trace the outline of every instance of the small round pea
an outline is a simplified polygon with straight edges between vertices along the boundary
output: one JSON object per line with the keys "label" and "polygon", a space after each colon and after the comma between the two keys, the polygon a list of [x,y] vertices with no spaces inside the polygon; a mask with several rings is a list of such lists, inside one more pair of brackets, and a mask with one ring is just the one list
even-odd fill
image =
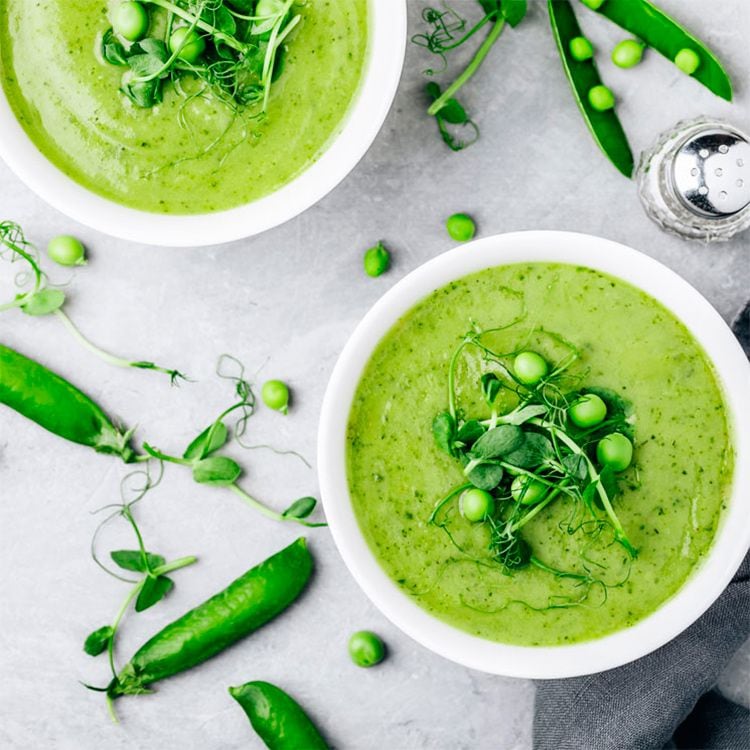
{"label": "small round pea", "polygon": [[613,108],[615,104],[615,98],[613,93],[607,86],[599,84],[588,90],[588,99],[591,106],[598,111],[605,111]]}
{"label": "small round pea", "polygon": [[682,71],[688,75],[692,75],[698,68],[700,64],[700,56],[693,50],[688,48],[684,48],[679,50],[674,59],[674,64]]}
{"label": "small round pea", "polygon": [[476,226],[471,217],[464,213],[455,213],[446,219],[446,229],[450,237],[458,242],[465,242],[470,240],[475,236],[476,230]]}
{"label": "small round pea", "polygon": [[516,376],[519,381],[526,385],[534,385],[540,382],[547,374],[549,369],[548,364],[544,358],[536,352],[530,351],[525,351],[518,354],[514,359],[513,368]]}
{"label": "small round pea", "polygon": [[261,394],[262,400],[268,408],[281,412],[283,414],[287,414],[290,397],[289,388],[285,383],[279,380],[269,380],[264,383],[262,387]]}
{"label": "small round pea", "polygon": [[138,41],[146,35],[149,25],[149,17],[147,12],[141,3],[132,1],[120,2],[115,12],[113,20],[113,28],[115,32],[129,41]]}
{"label": "small round pea", "polygon": [[583,428],[595,426],[600,423],[605,419],[607,412],[607,408],[605,402],[596,394],[589,393],[582,396],[578,399],[569,407],[568,414],[572,422],[577,426]]}
{"label": "small round pea", "polygon": [[588,7],[593,10],[597,10],[604,4],[605,0],[581,0],[582,3]]}
{"label": "small round pea", "polygon": [[172,53],[178,52],[177,56],[186,62],[191,63],[195,63],[204,51],[206,46],[203,37],[194,30],[187,27],[178,27],[171,35],[169,41],[169,48]]}
{"label": "small round pea", "polygon": [[570,40],[569,47],[570,53],[573,58],[578,61],[584,61],[592,58],[594,54],[594,48],[590,41],[585,37],[581,36],[577,36]]}
{"label": "small round pea", "polygon": [[374,277],[378,277],[388,270],[390,263],[390,252],[383,246],[382,242],[378,242],[376,245],[368,249],[364,255],[364,269],[367,275]]}
{"label": "small round pea", "polygon": [[613,49],[611,55],[612,62],[620,68],[631,68],[641,62],[643,54],[644,45],[633,39],[627,39],[618,43]]}
{"label": "small round pea", "polygon": [[357,631],[350,638],[348,646],[349,653],[352,660],[357,666],[368,668],[380,663],[385,658],[385,646],[382,640],[377,635],[370,631]]}
{"label": "small round pea", "polygon": [[494,497],[489,493],[478,488],[471,488],[463,492],[459,501],[459,509],[462,516],[471,523],[475,523],[483,521],[493,513],[495,505]]}
{"label": "small round pea", "polygon": [[628,468],[631,463],[633,454],[633,446],[628,438],[620,433],[611,433],[598,442],[596,451],[598,460],[603,466],[607,466],[616,472],[621,472]]}
{"label": "small round pea", "polygon": [[515,500],[523,505],[532,505],[541,501],[547,493],[548,486],[538,481],[527,475],[519,475],[513,481],[511,485],[511,496]]}
{"label": "small round pea", "polygon": [[76,238],[70,235],[60,235],[51,239],[47,246],[47,253],[50,259],[59,265],[68,266],[78,266],[86,264],[85,253],[85,249],[82,243]]}

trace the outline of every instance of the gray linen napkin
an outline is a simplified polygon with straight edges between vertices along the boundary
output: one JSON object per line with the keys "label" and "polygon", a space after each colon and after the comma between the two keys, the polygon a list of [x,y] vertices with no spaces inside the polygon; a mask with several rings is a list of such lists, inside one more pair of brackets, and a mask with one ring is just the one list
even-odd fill
{"label": "gray linen napkin", "polygon": [[[537,685],[534,726],[534,750],[656,750],[662,748],[689,748],[693,750],[750,750],[750,711],[724,698],[713,689],[722,671],[736,651],[750,635],[750,553],[729,586],[709,610],[681,635],[655,652],[622,667],[593,675],[563,680],[539,681]],[[748,305],[736,319],[733,328],[750,358],[750,309]]]}

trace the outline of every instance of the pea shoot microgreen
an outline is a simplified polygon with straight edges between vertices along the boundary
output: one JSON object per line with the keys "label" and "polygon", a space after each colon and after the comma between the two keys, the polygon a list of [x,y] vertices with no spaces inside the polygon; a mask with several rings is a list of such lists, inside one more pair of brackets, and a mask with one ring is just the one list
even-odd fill
{"label": "pea shoot microgreen", "polygon": [[21,227],[15,222],[5,220],[0,222],[0,259],[12,264],[20,262],[27,268],[14,276],[14,283],[18,290],[13,299],[0,304],[0,312],[16,309],[27,315],[36,317],[55,316],[72,337],[82,346],[99,358],[109,364],[117,367],[143,369],[166,374],[173,385],[186,377],[176,369],[165,368],[150,361],[141,360],[135,361],[116,356],[100,348],[86,338],[63,309],[67,296],[62,289],[48,285],[48,278],[40,264],[40,255],[37,249],[25,236]]}
{"label": "pea shoot microgreen", "polygon": [[[510,328],[516,343],[523,314],[509,325],[483,331],[475,327],[462,338],[448,366],[448,406],[433,420],[432,429],[436,448],[460,463],[464,480],[436,502],[427,522],[443,530],[463,555],[476,559],[457,539],[457,530],[468,523],[462,511],[462,496],[479,490],[492,496],[477,496],[488,510],[469,520],[487,525],[489,544],[481,563],[496,566],[508,573],[530,566],[575,584],[576,596],[551,597],[549,607],[590,605],[592,591],[605,591],[623,580],[605,581],[601,564],[593,560],[592,548],[617,544],[622,548],[625,577],[637,552],[615,510],[619,489],[618,474],[629,467],[632,456],[634,414],[631,405],[616,392],[604,388],[583,386],[587,372],[581,367],[582,353],[569,341],[541,328],[531,328],[510,351],[499,350],[495,342],[506,339]],[[553,504],[564,510],[565,520],[560,523],[561,548],[570,546],[571,536],[580,544],[580,570],[562,570],[539,558],[522,531]],[[575,423],[569,416],[574,405],[601,400],[607,410],[578,409]],[[475,375],[478,366],[482,369],[473,398],[463,378]],[[532,340],[548,355],[539,368],[540,353],[527,350]],[[471,414],[459,403],[459,394],[471,403]],[[537,364],[536,376],[527,368],[530,361]],[[456,386],[461,371],[461,389]]]}

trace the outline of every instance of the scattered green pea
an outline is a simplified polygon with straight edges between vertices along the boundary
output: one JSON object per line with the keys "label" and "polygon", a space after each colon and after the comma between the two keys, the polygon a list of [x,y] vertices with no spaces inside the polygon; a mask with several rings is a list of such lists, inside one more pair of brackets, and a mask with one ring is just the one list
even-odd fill
{"label": "scattered green pea", "polygon": [[597,10],[604,4],[605,0],[581,0],[582,3],[588,7],[593,10]]}
{"label": "scattered green pea", "polygon": [[682,71],[688,75],[692,75],[698,68],[700,64],[700,56],[693,50],[688,48],[684,48],[679,50],[674,59],[674,64]]}
{"label": "scattered green pea", "polygon": [[520,353],[515,357],[513,367],[516,376],[519,381],[526,385],[534,385],[540,382],[547,374],[549,369],[548,364],[544,358],[536,352],[529,351],[525,351]]}
{"label": "scattered green pea", "polygon": [[475,236],[476,230],[476,226],[471,217],[464,213],[457,213],[450,216],[446,221],[446,229],[450,237],[456,241],[461,242],[465,242],[470,240]]}
{"label": "scattered green pea", "polygon": [[65,266],[76,266],[85,265],[86,261],[85,256],[85,249],[82,243],[76,238],[70,235],[59,235],[50,240],[47,247],[47,252],[50,259],[59,264]]}
{"label": "scattered green pea", "polygon": [[621,472],[628,468],[631,464],[633,453],[633,446],[628,438],[620,433],[611,433],[598,442],[596,451],[598,460],[603,466],[607,466],[616,472]]}
{"label": "scattered green pea", "polygon": [[631,68],[641,62],[644,48],[643,44],[633,39],[627,39],[618,43],[613,49],[611,55],[612,62],[620,68]]}
{"label": "scattered green pea", "polygon": [[149,25],[149,17],[147,12],[141,3],[137,2],[126,1],[120,3],[115,12],[113,20],[113,28],[115,32],[131,42],[138,41],[146,35]]}
{"label": "scattered green pea", "polygon": [[462,516],[471,523],[475,523],[483,521],[494,512],[495,502],[494,498],[489,492],[476,488],[472,488],[463,492],[459,501],[459,509]]}
{"label": "scattered green pea", "polygon": [[385,646],[382,640],[377,635],[370,631],[358,631],[353,634],[349,641],[348,648],[351,659],[358,666],[368,668],[380,663],[385,658]]}
{"label": "scattered green pea", "polygon": [[169,48],[172,53],[178,53],[177,57],[188,63],[195,63],[204,51],[206,46],[203,37],[194,30],[187,27],[178,27],[171,35],[169,41]]}
{"label": "scattered green pea", "polygon": [[584,61],[592,58],[594,54],[594,47],[586,37],[578,36],[571,39],[569,45],[570,54],[576,61]]}
{"label": "scattered green pea", "polygon": [[598,111],[605,111],[613,108],[615,104],[615,98],[613,93],[607,86],[599,84],[589,89],[588,94],[589,102],[594,109]]}
{"label": "scattered green pea", "polygon": [[582,396],[571,405],[568,410],[568,414],[572,422],[577,426],[583,428],[591,427],[600,423],[605,419],[607,412],[607,408],[605,402],[596,394],[589,393]]}
{"label": "scattered green pea", "polygon": [[380,240],[376,245],[368,249],[364,255],[364,269],[367,275],[374,277],[378,277],[388,270],[390,263],[390,253]]}
{"label": "scattered green pea", "polygon": [[533,505],[541,501],[547,493],[548,486],[541,482],[527,475],[523,474],[516,477],[511,484],[511,496],[515,500],[523,505]]}
{"label": "scattered green pea", "polygon": [[264,383],[261,390],[261,396],[263,401],[268,408],[281,412],[283,414],[287,414],[290,397],[290,393],[287,385],[283,382],[279,380],[269,380]]}

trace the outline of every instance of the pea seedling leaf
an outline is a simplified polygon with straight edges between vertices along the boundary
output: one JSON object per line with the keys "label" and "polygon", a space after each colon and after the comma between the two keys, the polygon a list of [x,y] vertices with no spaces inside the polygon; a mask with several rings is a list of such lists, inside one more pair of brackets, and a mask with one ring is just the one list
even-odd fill
{"label": "pea seedling leaf", "polygon": [[455,457],[455,449],[454,444],[456,437],[456,426],[454,417],[447,411],[437,415],[433,421],[432,426],[432,430],[436,445],[442,451],[450,456]]}
{"label": "pea seedling leaf", "polygon": [[481,459],[493,459],[505,456],[520,446],[524,440],[524,434],[520,427],[513,425],[500,425],[487,432],[475,442],[471,451],[471,457]]}
{"label": "pea seedling leaf", "polygon": [[110,552],[110,556],[115,563],[121,568],[129,571],[138,572],[147,572],[165,564],[165,558],[157,554],[146,552],[145,555],[148,566],[144,562],[143,556],[139,550],[117,550]]}
{"label": "pea seedling leaf", "polygon": [[119,42],[115,36],[112,27],[104,33],[102,40],[101,51],[103,59],[109,64],[117,66],[127,66],[127,54],[123,45]]}
{"label": "pea seedling leaf", "polygon": [[588,474],[587,464],[584,455],[571,453],[563,457],[562,462],[563,466],[568,470],[573,477],[579,480],[585,480]]}
{"label": "pea seedling leaf", "polygon": [[135,607],[135,612],[142,612],[157,603],[169,593],[174,586],[173,580],[161,574],[160,576],[148,576],[144,582],[143,586],[136,600]]}
{"label": "pea seedling leaf", "polygon": [[50,314],[62,307],[65,301],[65,295],[60,289],[43,289],[28,297],[21,306],[21,310],[28,315],[33,316],[42,316]]}
{"label": "pea seedling leaf", "polygon": [[162,80],[157,78],[147,81],[131,80],[130,71],[126,71],[122,81],[121,90],[127,96],[137,105],[144,108],[149,108],[162,101],[163,97],[163,91]]}
{"label": "pea seedling leaf", "polygon": [[541,466],[550,460],[555,458],[555,451],[549,439],[543,435],[535,432],[524,432],[523,439],[515,449],[504,456],[504,461],[520,468],[529,469]]}
{"label": "pea seedling leaf", "polygon": [[83,648],[85,653],[91,656],[96,656],[104,652],[107,648],[111,639],[114,634],[114,629],[108,625],[100,628],[89,634],[85,640]]}
{"label": "pea seedling leaf", "polygon": [[219,486],[227,486],[233,484],[239,477],[242,471],[240,466],[237,462],[230,458],[222,456],[215,456],[200,460],[193,464],[193,478],[197,483]]}
{"label": "pea seedling leaf", "polygon": [[316,499],[312,497],[304,497],[297,500],[288,507],[281,515],[285,518],[298,518],[300,519],[308,517],[313,511],[317,503]]}
{"label": "pea seedling leaf", "polygon": [[467,475],[468,480],[476,487],[486,491],[490,491],[496,488],[502,479],[504,471],[501,465],[494,463],[481,463],[474,467]]}
{"label": "pea seedling leaf", "polygon": [[527,0],[502,0],[501,5],[501,12],[505,19],[511,27],[516,27],[525,17],[527,10]]}
{"label": "pea seedling leaf", "polygon": [[469,448],[484,434],[486,430],[478,420],[474,419],[465,422],[458,431],[455,436],[455,443],[460,443],[462,447]]}
{"label": "pea seedling leaf", "polygon": [[237,26],[233,16],[223,5],[216,8],[205,8],[201,15],[202,19],[224,34],[233,35],[237,32]]}
{"label": "pea seedling leaf", "polygon": [[[209,426],[202,432],[189,444],[184,453],[183,457],[188,460],[201,459],[211,455],[226,444],[228,437],[228,430],[226,426],[222,421]],[[208,442],[209,433],[212,438]]]}
{"label": "pea seedling leaf", "polygon": [[481,386],[483,395],[488,405],[492,406],[494,403],[502,387],[502,383],[495,373],[486,373],[481,376]]}

